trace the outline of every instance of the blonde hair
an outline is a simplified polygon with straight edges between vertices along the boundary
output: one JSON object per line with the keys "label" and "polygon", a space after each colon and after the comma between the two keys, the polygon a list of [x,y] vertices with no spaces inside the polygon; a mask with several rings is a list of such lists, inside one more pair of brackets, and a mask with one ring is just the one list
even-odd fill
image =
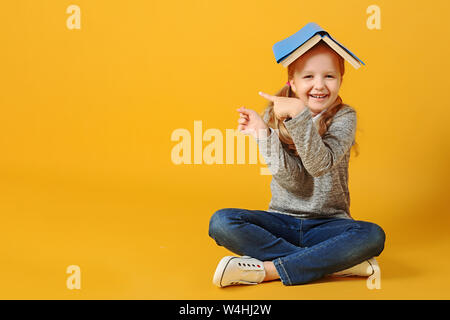
{"label": "blonde hair", "polygon": [[[273,108],[273,102],[270,102],[264,111],[263,114],[267,113],[269,115],[267,125],[270,127],[278,130],[280,140],[284,148],[292,155],[299,156],[294,143],[283,122],[284,119],[280,119],[275,116]],[[338,96],[334,104],[330,107],[319,117],[318,126],[318,131],[321,138],[327,132],[335,114],[345,106],[340,96]],[[324,46],[330,49],[338,58],[341,80],[345,72],[345,68],[344,59],[333,50],[323,41],[319,41],[312,49],[317,47]],[[284,97],[296,97],[295,93],[292,91],[290,86],[287,84],[276,93],[273,95]],[[293,80],[297,63],[301,58],[301,57],[287,66],[288,80]],[[354,146],[355,155],[358,156],[359,152],[356,140]]]}

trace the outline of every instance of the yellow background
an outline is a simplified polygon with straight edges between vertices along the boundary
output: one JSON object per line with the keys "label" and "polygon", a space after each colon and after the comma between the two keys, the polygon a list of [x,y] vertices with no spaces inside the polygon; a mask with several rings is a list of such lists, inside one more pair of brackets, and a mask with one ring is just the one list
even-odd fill
{"label": "yellow background", "polygon": [[[349,1],[229,1],[195,0],[189,1],[19,0],[2,3],[0,14],[1,111],[0,124],[0,266],[2,299],[261,299],[450,299],[449,177],[450,135],[449,75],[448,17],[449,1]],[[343,101],[357,109],[359,156],[350,159],[351,214],[357,219],[377,222],[387,233],[385,252],[378,258],[381,268],[381,290],[369,290],[363,278],[321,280],[304,286],[285,287],[279,282],[219,289],[210,283],[219,258],[230,253],[208,237],[209,218],[218,208],[235,207],[266,210],[270,199],[270,176],[259,175],[261,164],[174,165],[170,152],[177,143],[170,140],[173,130],[185,128],[193,134],[194,120],[202,121],[203,129],[216,128],[224,134],[226,129],[236,129],[239,105],[261,112],[267,103],[256,92],[274,93],[286,82],[286,70],[275,62],[271,46],[312,21],[318,23],[365,62],[366,66],[356,70],[347,63],[342,92]],[[381,8],[381,31],[366,28],[367,6],[374,4]],[[81,8],[81,30],[68,30],[66,8],[73,3]],[[70,290],[66,287],[68,265],[81,267],[81,289]]]}

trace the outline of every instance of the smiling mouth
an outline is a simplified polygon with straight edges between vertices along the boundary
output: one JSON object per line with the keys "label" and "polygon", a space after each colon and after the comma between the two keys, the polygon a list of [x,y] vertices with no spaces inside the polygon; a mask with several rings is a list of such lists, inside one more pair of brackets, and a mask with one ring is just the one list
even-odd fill
{"label": "smiling mouth", "polygon": [[328,97],[328,94],[324,95],[308,95],[311,97],[317,100],[323,100]]}

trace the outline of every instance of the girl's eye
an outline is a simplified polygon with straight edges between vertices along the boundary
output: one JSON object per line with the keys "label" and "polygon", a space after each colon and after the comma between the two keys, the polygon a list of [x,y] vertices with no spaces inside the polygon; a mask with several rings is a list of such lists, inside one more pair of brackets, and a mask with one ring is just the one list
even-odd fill
{"label": "girl's eye", "polygon": [[[303,77],[305,78],[312,78],[312,75],[307,75],[305,76]],[[328,75],[325,77],[334,78],[334,76],[332,75]]]}

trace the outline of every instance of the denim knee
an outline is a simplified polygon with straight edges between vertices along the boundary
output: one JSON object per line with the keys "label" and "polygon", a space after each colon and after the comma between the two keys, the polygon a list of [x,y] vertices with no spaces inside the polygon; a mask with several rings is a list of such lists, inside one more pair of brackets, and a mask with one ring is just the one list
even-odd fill
{"label": "denim knee", "polygon": [[228,234],[228,229],[231,220],[231,216],[234,214],[234,209],[230,208],[224,208],[226,209],[221,209],[215,212],[211,217],[209,223],[209,236],[217,241],[221,236]]}
{"label": "denim knee", "polygon": [[362,222],[362,226],[365,230],[367,235],[367,243],[368,247],[373,255],[374,256],[378,256],[384,249],[385,240],[386,236],[384,230],[378,225],[374,223],[368,222]]}

